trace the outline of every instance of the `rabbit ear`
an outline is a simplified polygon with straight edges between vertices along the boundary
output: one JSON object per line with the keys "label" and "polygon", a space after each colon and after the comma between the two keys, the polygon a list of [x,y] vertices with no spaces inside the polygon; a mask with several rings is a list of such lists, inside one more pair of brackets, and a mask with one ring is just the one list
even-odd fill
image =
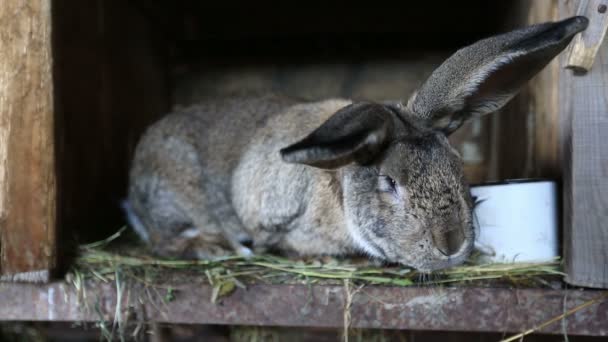
{"label": "rabbit ear", "polygon": [[364,164],[368,162],[379,153],[388,140],[392,132],[393,123],[390,109],[378,104],[370,103],[360,103],[349,105],[339,110],[317,129],[300,141],[280,151],[283,161],[290,163],[299,163],[326,169],[335,169],[353,162]]}
{"label": "rabbit ear", "polygon": [[528,80],[540,71],[569,44],[574,35],[587,27],[589,21],[584,17],[573,17],[565,20],[535,25],[479,41],[458,51],[439,66],[417,92],[408,101],[408,111],[431,122],[432,126],[448,134],[460,127],[470,116],[479,116],[496,111],[506,104]]}

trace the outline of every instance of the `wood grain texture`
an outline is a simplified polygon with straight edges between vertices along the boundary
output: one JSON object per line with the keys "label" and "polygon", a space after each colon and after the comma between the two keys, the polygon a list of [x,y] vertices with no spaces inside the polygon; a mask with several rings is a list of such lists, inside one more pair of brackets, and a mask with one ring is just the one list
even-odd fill
{"label": "wood grain texture", "polygon": [[570,47],[566,63],[566,67],[585,72],[590,70],[594,63],[605,36],[608,29],[608,0],[582,0],[578,2],[578,8],[576,14],[587,17],[590,21],[589,27],[583,32],[575,37]]}
{"label": "wood grain texture", "polygon": [[51,14],[50,1],[42,0],[23,1],[5,0],[0,7],[0,22],[2,26],[0,33],[0,271],[3,279],[47,281],[49,270],[55,265],[55,190],[53,123],[53,90],[51,36]]}
{"label": "wood grain texture", "polygon": [[[558,103],[558,83],[560,63],[559,58],[555,58],[537,75],[530,81],[527,87],[528,97],[527,109],[529,126],[529,134],[532,138],[529,148],[528,165],[528,172],[530,177],[551,178],[557,180],[561,178],[562,169],[559,154],[559,145],[560,137]],[[533,24],[548,21],[558,21],[558,0],[549,1],[534,1],[527,14],[527,20],[529,24]]]}
{"label": "wood grain texture", "polygon": [[[526,84],[515,98],[495,117],[498,121],[497,128],[493,133],[493,138],[497,147],[496,165],[491,166],[496,169],[495,175],[497,179],[514,178],[544,178],[561,179],[561,167],[559,151],[559,141],[558,92],[557,88],[560,64],[556,58]],[[521,0],[514,3],[512,12],[508,16],[510,20],[508,29],[558,20],[558,0],[536,1]]]}
{"label": "wood grain texture", "polygon": [[[564,164],[564,240],[566,270],[567,274],[566,281],[574,285],[594,287],[608,288],[608,150],[605,145],[608,128],[608,42],[604,41],[600,47],[594,64],[589,73],[577,74],[563,67],[560,71],[560,112],[564,142],[562,149]],[[574,14],[579,1],[564,1],[560,6],[560,16],[565,17]]]}

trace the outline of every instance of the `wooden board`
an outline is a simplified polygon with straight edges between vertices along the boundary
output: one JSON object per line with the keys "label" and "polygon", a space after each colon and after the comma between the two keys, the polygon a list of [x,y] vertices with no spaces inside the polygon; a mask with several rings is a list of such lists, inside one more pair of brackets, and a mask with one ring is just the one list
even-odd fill
{"label": "wooden board", "polygon": [[[605,322],[608,312],[608,302],[605,291],[474,287],[424,286],[403,287],[378,285],[347,291],[343,284],[333,285],[304,284],[296,285],[250,284],[212,302],[213,286],[208,285],[206,276],[177,271],[164,281],[155,280],[145,285],[131,282],[128,277],[121,277],[119,290],[115,281],[82,281],[78,290],[72,283],[56,282],[48,284],[0,284],[0,321],[61,321],[105,323],[105,327],[111,327],[114,321],[115,332],[125,326],[128,335],[139,322],[153,322],[167,324],[295,327],[318,328],[344,328],[346,302],[349,301],[350,327],[356,329],[420,330],[430,331],[509,332],[504,337],[534,328],[537,333],[608,337],[608,326]],[[542,324],[586,303],[586,307],[575,311],[566,318],[538,328]],[[166,300],[169,288],[175,296],[170,300]],[[522,340],[529,342],[533,336],[527,336]],[[554,341],[561,341],[554,335]]]}
{"label": "wooden board", "polygon": [[[562,153],[564,157],[564,240],[567,282],[575,285],[608,288],[608,150],[605,145],[608,128],[608,41],[604,41],[599,49],[595,62],[588,73],[578,74],[564,68],[560,68],[560,114],[564,140]],[[560,6],[560,16],[565,17],[576,13],[579,1],[564,2]],[[591,20],[590,26],[598,23]],[[561,65],[566,65],[564,59]]]}
{"label": "wooden board", "polygon": [[36,281],[46,281],[55,263],[55,209],[54,142],[52,57],[51,42],[51,14],[50,1],[42,0],[23,1],[4,0],[0,9],[0,114],[0,279]]}

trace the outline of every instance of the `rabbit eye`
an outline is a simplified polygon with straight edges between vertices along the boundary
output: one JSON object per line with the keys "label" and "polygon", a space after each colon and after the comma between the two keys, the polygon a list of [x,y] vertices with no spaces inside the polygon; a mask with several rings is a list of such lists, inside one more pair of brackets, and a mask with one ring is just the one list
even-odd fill
{"label": "rabbit eye", "polygon": [[384,175],[380,176],[383,178],[384,182],[386,185],[388,191],[392,191],[392,192],[396,191],[396,189],[397,185],[395,180],[389,176]]}

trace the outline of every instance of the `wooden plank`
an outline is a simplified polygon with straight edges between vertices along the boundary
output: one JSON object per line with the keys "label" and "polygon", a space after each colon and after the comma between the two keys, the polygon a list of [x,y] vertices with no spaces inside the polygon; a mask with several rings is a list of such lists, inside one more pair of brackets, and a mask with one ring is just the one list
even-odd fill
{"label": "wooden plank", "polygon": [[0,7],[0,86],[0,272],[2,280],[46,281],[55,263],[55,200],[53,95],[51,32],[51,10],[50,1],[44,0],[20,1],[16,0],[5,0]]}
{"label": "wooden plank", "polygon": [[[0,284],[0,321],[72,321],[105,322],[111,325],[115,318],[125,325],[152,322],[171,324],[199,324],[343,328],[346,298],[351,297],[350,312],[351,328],[487,332],[521,332],[538,326],[584,303],[592,303],[564,319],[538,330],[543,333],[600,336],[608,336],[608,326],[604,321],[608,314],[607,291],[422,286],[416,287],[368,286],[357,291],[347,293],[343,285],[284,285],[248,284],[247,289],[238,288],[232,293],[212,304],[211,299],[213,289],[203,278],[176,272],[171,279],[154,284],[134,284],[123,278],[118,291],[115,282],[84,281],[78,291],[73,284],[61,282],[42,285],[36,284]],[[172,289],[173,299],[166,300],[167,289]]]}
{"label": "wooden plank", "polygon": [[591,24],[585,31],[575,37],[570,47],[566,67],[586,72],[590,70],[594,63],[598,52],[608,29],[608,0],[580,0],[577,15],[581,15],[589,18]]}
{"label": "wooden plank", "polygon": [[[564,158],[564,245],[567,277],[566,281],[575,285],[608,288],[608,150],[605,146],[605,136],[608,129],[608,41],[604,41],[599,49],[595,63],[587,74],[578,74],[562,67],[560,73],[560,115],[562,119],[564,142],[562,151]],[[572,15],[577,9],[579,1],[561,2],[560,13],[562,17]]]}

